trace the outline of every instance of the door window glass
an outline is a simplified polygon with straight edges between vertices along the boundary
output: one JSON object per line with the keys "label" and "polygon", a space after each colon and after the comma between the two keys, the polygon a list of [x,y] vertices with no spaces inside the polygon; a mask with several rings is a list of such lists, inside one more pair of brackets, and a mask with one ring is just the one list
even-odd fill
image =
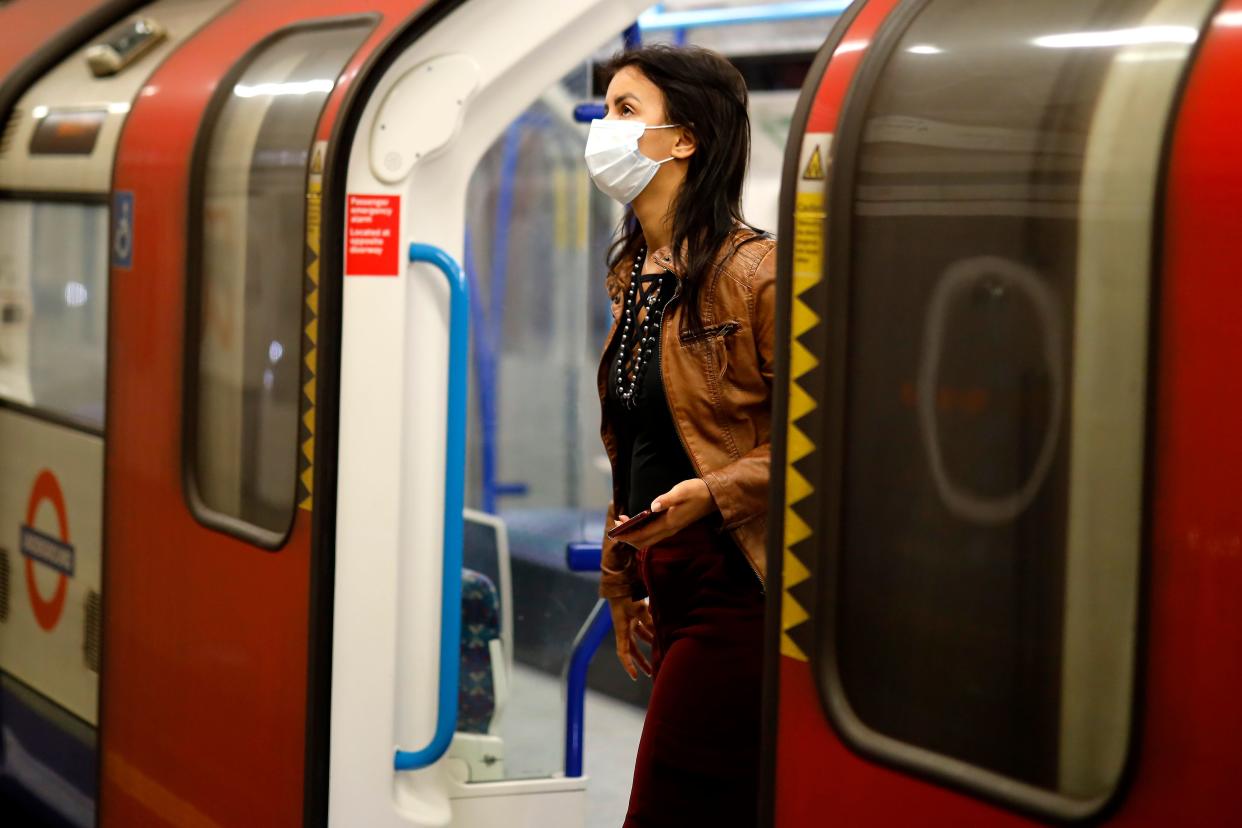
{"label": "door window glass", "polygon": [[196,326],[195,393],[190,412],[193,424],[190,453],[193,493],[200,518],[274,545],[289,528],[295,507],[303,381],[305,267],[308,170],[314,132],[323,105],[341,70],[370,27],[359,24],[295,30],[275,41],[254,58],[236,80],[210,128],[201,188],[201,235]]}

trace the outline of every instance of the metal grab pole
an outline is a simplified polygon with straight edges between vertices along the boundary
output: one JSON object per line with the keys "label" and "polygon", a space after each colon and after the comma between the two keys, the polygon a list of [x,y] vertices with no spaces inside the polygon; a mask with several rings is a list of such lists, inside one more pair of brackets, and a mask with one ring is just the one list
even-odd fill
{"label": "metal grab pole", "polygon": [[566,739],[565,744],[565,777],[579,777],[583,775],[586,682],[590,663],[599,647],[613,629],[611,613],[607,600],[600,599],[576,638],[567,671]]}
{"label": "metal grab pole", "polygon": [[414,243],[409,247],[409,262],[428,262],[437,267],[448,281],[450,292],[450,342],[447,399],[447,418],[440,653],[439,658],[439,692],[436,727],[431,741],[421,749],[409,751],[399,749],[395,752],[394,766],[397,771],[414,770],[434,764],[449,748],[456,728],[461,639],[461,612],[466,409],[468,366],[468,335],[469,293],[464,272],[456,260],[438,246]]}

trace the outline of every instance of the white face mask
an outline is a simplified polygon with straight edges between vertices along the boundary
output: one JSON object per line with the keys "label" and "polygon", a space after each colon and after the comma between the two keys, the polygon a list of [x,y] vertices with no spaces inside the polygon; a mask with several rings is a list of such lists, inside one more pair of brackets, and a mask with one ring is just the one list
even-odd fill
{"label": "white face mask", "polygon": [[678,125],[650,126],[638,121],[596,119],[592,121],[584,155],[589,174],[600,191],[623,204],[629,204],[642,192],[656,174],[661,164],[673,160],[673,156],[657,162],[643,154],[638,148],[638,142],[646,130],[672,128]]}

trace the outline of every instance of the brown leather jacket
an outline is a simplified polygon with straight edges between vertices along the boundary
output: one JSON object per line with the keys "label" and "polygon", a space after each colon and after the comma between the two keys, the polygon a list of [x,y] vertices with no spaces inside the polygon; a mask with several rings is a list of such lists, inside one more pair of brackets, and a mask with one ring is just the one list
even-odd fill
{"label": "brown leather jacket", "polygon": [[[763,582],[766,572],[766,547],[775,310],[775,240],[741,228],[726,242],[700,291],[702,326],[691,331],[677,291],[666,312],[661,332],[661,367],[665,392],[677,432],[698,475],[706,482],[727,530]],[[636,597],[643,593],[632,546],[603,538],[601,597]],[[607,394],[607,363],[630,277],[628,263],[608,274],[607,287],[615,320],[605,345],[597,378],[602,405]],[[616,489],[619,444],[605,407],[601,435],[613,469],[614,491],[605,526],[612,527],[616,516],[615,504],[624,502],[623,494]],[[675,276],[670,248],[664,247],[651,254],[654,261]]]}

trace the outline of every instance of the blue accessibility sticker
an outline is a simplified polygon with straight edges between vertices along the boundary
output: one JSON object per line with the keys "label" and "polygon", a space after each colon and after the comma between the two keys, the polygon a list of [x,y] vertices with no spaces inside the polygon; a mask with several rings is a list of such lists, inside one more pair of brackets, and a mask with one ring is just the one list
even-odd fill
{"label": "blue accessibility sticker", "polygon": [[113,202],[111,258],[113,267],[128,269],[132,267],[133,248],[134,196],[133,191],[117,191],[114,195]]}

